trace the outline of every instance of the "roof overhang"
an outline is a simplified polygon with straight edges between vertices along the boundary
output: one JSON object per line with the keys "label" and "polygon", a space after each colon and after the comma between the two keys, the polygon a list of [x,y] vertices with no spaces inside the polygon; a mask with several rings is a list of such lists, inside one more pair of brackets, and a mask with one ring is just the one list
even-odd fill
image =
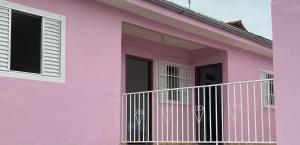
{"label": "roof overhang", "polygon": [[[167,25],[180,29],[184,31],[196,34],[225,44],[239,48],[256,53],[260,54],[265,56],[272,57],[272,44],[268,45],[268,41],[264,44],[257,42],[258,39],[252,36],[246,37],[240,36],[245,32],[240,32],[237,30],[230,30],[236,28],[227,27],[218,24],[215,19],[207,18],[212,20],[206,23],[199,21],[197,15],[193,15],[189,12],[181,11],[180,13],[175,11],[179,9],[172,9],[175,7],[167,8],[168,4],[163,3],[167,1],[155,0],[150,0],[146,1],[142,0],[96,0],[98,1],[118,8],[132,13]],[[250,35],[253,33],[247,33],[243,35]],[[262,39],[261,43],[268,40]],[[163,6],[157,5],[162,4]],[[186,16],[190,15],[192,16]]]}

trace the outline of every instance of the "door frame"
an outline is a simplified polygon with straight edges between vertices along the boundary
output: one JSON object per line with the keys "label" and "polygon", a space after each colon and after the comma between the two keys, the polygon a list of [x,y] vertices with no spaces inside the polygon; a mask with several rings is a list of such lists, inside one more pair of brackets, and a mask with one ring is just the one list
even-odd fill
{"label": "door frame", "polygon": [[[127,71],[128,73],[127,64],[127,59],[129,58],[138,60],[145,61],[149,63],[148,70],[149,68],[148,75],[148,80],[150,80],[148,86],[148,90],[144,90],[147,91],[152,91],[153,89],[153,60],[148,58],[138,56],[127,54],[125,54],[125,92],[127,92]],[[150,94],[149,103],[149,121],[149,140],[152,140],[152,108],[152,97]],[[134,144],[149,144],[149,143],[125,143],[129,145]],[[126,129],[127,131],[127,128]]]}
{"label": "door frame", "polygon": [[[221,72],[219,73],[221,73],[220,77],[220,81],[222,81],[219,83],[223,83],[223,64],[221,63],[214,63],[216,64],[212,64],[197,66],[195,68],[195,86],[199,86],[203,84],[199,84],[201,83],[197,81],[198,79],[197,71],[204,68],[216,67],[220,67]],[[221,125],[221,129],[222,128],[222,122],[221,122],[222,120],[220,122],[221,124],[220,124],[217,126]],[[220,116],[218,114],[218,118],[221,117],[221,113]],[[196,124],[196,128],[198,126],[197,122]],[[223,134],[221,134],[221,137],[225,135]],[[198,130],[197,132],[196,134],[198,134]],[[218,140],[217,137],[216,140]],[[218,82],[217,84],[219,84]],[[221,103],[223,103],[222,101]],[[197,130],[199,129],[195,129]],[[214,144],[213,142],[212,144]]]}

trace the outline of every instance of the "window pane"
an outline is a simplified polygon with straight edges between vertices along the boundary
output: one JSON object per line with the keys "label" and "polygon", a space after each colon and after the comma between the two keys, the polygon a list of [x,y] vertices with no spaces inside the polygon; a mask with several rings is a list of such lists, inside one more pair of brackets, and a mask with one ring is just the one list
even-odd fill
{"label": "window pane", "polygon": [[188,86],[189,76],[188,74],[189,70],[188,66],[181,65],[172,63],[164,62],[160,62],[159,65],[159,89],[171,89],[173,90],[166,91],[164,94],[164,98],[161,100],[168,100],[174,102],[176,101],[177,102],[179,101],[184,102],[185,99],[186,101],[186,91],[185,89],[181,90],[173,89],[173,88],[187,87]]}
{"label": "window pane", "polygon": [[[274,104],[274,84],[273,80],[267,80],[269,81],[265,81],[261,82],[263,83],[263,87],[262,90],[263,88],[264,101],[263,99],[265,107],[273,106]],[[264,69],[261,73],[262,79],[273,79],[274,77],[274,75],[269,71],[264,71]]]}
{"label": "window pane", "polygon": [[167,70],[168,74],[167,73],[168,79],[168,88],[178,88],[179,86],[179,68],[174,66],[167,66]]}
{"label": "window pane", "polygon": [[41,71],[41,28],[42,18],[38,16],[33,15],[17,11],[12,11],[12,17],[11,40],[11,70],[21,71],[25,72],[40,73]]}

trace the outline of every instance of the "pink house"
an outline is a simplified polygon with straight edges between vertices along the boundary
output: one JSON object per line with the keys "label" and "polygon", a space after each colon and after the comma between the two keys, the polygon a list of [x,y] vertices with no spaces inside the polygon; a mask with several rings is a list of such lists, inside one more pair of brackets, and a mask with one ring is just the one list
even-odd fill
{"label": "pink house", "polygon": [[272,11],[274,46],[274,62],[276,79],[276,83],[275,87],[277,97],[276,104],[277,112],[276,119],[278,130],[277,129],[278,137],[278,144],[283,145],[299,145],[299,138],[298,131],[300,128],[299,124],[300,120],[299,116],[294,114],[298,114],[299,110],[297,107],[299,103],[299,97],[300,91],[297,86],[300,79],[298,75],[300,73],[299,68],[300,66],[299,61],[299,57],[295,55],[300,53],[300,48],[299,50],[300,43],[298,40],[300,33],[298,28],[299,24],[300,12],[299,8],[300,4],[300,1],[296,0],[282,1],[284,0],[272,0]]}
{"label": "pink house", "polygon": [[[0,145],[93,145],[144,144],[233,144],[237,143],[258,144],[273,144],[277,142],[276,136],[273,79],[273,64],[272,41],[225,23],[187,9],[164,0],[74,0],[10,0],[0,2],[0,81],[1,85],[0,106]],[[277,89],[287,91],[277,85]],[[284,115],[289,113],[279,112]]]}

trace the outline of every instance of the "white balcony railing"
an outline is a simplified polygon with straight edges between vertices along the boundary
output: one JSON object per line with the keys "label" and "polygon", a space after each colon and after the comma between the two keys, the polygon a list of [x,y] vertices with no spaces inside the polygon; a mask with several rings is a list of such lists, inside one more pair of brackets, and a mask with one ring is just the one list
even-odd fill
{"label": "white balcony railing", "polygon": [[211,85],[187,87],[183,88],[169,89],[130,93],[122,94],[122,106],[121,133],[122,143],[276,143],[275,124],[275,114],[272,79],[268,80],[259,80],[230,83]]}

